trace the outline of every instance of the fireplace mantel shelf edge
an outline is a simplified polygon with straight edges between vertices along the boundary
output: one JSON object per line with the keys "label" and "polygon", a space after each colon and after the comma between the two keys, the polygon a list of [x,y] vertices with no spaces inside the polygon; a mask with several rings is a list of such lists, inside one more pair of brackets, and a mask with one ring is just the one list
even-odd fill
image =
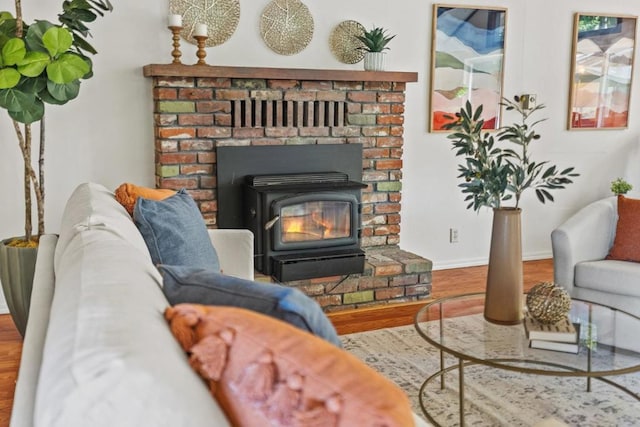
{"label": "fireplace mantel shelf edge", "polygon": [[383,82],[417,82],[418,78],[417,72],[390,71],[329,70],[315,69],[253,67],[241,67],[198,65],[170,64],[151,64],[143,67],[144,77],[193,77],[216,78],[237,78],[260,79],[290,80],[325,81],[360,81]]}

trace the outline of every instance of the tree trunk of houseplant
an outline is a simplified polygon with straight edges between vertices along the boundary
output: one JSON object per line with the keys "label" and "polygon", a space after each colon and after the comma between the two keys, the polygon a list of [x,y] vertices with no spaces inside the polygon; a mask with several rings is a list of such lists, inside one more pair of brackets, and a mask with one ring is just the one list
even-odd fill
{"label": "tree trunk of houseplant", "polygon": [[523,278],[521,232],[521,208],[499,208],[493,210],[493,221],[489,261],[484,314],[485,319],[493,323],[504,324],[516,324],[521,322],[523,315]]}
{"label": "tree trunk of houseplant", "polygon": [[37,247],[15,247],[7,246],[8,242],[14,239],[8,239],[0,242],[0,279],[7,304],[13,320],[20,334],[24,336],[27,324],[37,251]]}
{"label": "tree trunk of houseplant", "polygon": [[[5,299],[14,323],[20,334],[24,337],[28,318],[39,236],[44,234],[44,194],[43,189],[44,169],[44,115],[40,122],[40,141],[37,172],[31,164],[32,140],[31,124],[25,124],[22,129],[17,121],[12,120],[24,162],[24,173],[23,177],[25,202],[25,236],[3,240],[0,244],[0,278]],[[35,194],[38,216],[38,236],[32,235],[32,190]]]}
{"label": "tree trunk of houseplant", "polygon": [[[22,0],[15,0],[15,25],[0,25],[0,38],[16,44],[9,46],[8,53],[3,51],[3,59],[0,70],[3,74],[3,87],[9,94],[0,107],[6,110],[12,119],[24,163],[25,237],[13,241],[10,248],[6,242],[0,242],[0,277],[9,308],[20,333],[24,335],[28,315],[38,238],[44,231],[44,124],[45,104],[62,105],[75,98],[81,80],[92,77],[92,64],[85,55],[98,53],[85,39],[90,33],[85,25],[113,8],[109,0],[75,0],[63,1],[63,11],[58,17],[60,25],[37,19],[37,31],[25,33],[27,25],[23,23]],[[37,172],[32,165],[32,141],[31,124],[40,121],[40,139]],[[32,236],[32,192],[35,196],[38,215],[38,236]],[[3,22],[12,22],[12,15],[8,12],[3,12]],[[43,47],[49,55],[42,55]]]}

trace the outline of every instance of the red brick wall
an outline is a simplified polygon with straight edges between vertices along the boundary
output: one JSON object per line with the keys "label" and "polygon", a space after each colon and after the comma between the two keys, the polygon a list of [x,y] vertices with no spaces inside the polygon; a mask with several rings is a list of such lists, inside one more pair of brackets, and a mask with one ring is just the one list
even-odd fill
{"label": "red brick wall", "polygon": [[[166,188],[187,188],[198,202],[209,226],[215,227],[217,210],[216,193],[216,163],[215,148],[220,145],[261,145],[351,143],[363,143],[363,180],[368,186],[363,193],[363,247],[394,245],[399,244],[404,100],[405,83],[381,82],[346,82],[215,78],[166,78],[154,77],[156,176],[156,186]],[[343,126],[300,127],[268,126],[251,128],[234,126],[232,112],[233,102],[250,99],[285,101],[331,101],[344,102],[346,106]]]}
{"label": "red brick wall", "polygon": [[[367,252],[366,272],[355,277],[335,277],[319,278],[293,283],[328,309],[347,308],[393,301],[407,301],[429,297],[431,286],[431,261],[399,249],[404,108],[406,82],[392,82],[247,79],[198,77],[154,77],[153,81],[155,137],[156,186],[163,188],[187,188],[199,205],[209,227],[217,227],[216,168],[216,146],[228,145],[344,144],[359,143],[363,145],[363,180],[368,186],[363,190],[362,245]],[[315,115],[329,117],[330,124],[292,126],[291,122]],[[274,108],[250,114],[246,108],[253,101],[258,104],[264,101]],[[259,122],[255,127],[242,126],[243,122]],[[292,107],[297,100],[299,108]]]}

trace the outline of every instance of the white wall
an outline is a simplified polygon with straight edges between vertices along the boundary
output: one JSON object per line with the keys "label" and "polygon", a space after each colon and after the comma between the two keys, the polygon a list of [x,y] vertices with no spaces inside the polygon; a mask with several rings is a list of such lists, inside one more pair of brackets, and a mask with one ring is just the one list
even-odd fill
{"label": "white wall", "polygon": [[[386,27],[398,35],[391,43],[387,59],[388,69],[419,72],[419,82],[407,84],[401,247],[433,260],[436,269],[483,263],[487,260],[491,219],[490,211],[467,211],[457,184],[457,161],[445,135],[427,133],[432,3],[421,0],[388,1],[384,0],[305,0],[315,20],[314,38],[305,50],[295,56],[279,56],[268,49],[259,36],[258,24],[261,11],[269,0],[242,0],[239,28],[227,43],[208,50],[207,63],[219,65],[338,69],[361,68],[362,64],[344,65],[332,57],[327,42],[332,27],[344,19],[354,19],[369,27],[374,24]],[[168,1],[144,0],[129,1],[113,0],[115,11],[92,24],[93,43],[99,53],[93,58],[95,77],[83,83],[79,98],[62,107],[52,107],[47,110],[47,231],[56,233],[65,201],[78,183],[91,180],[113,188],[126,181],[152,186],[154,182],[151,82],[142,76],[142,66],[152,63],[170,63],[171,37],[166,27]],[[508,8],[507,39],[504,93],[509,96],[520,93],[534,93],[548,108],[542,111],[549,119],[539,127],[542,138],[535,149],[535,159],[552,161],[562,167],[574,165],[581,174],[574,185],[556,194],[556,203],[541,206],[531,193],[523,201],[524,256],[528,259],[551,256],[549,234],[553,228],[586,203],[607,195],[609,182],[617,176],[625,176],[640,189],[640,179],[624,175],[630,152],[638,152],[639,121],[632,120],[627,130],[591,131],[566,131],[565,120],[567,109],[573,15],[575,11],[640,15],[640,3],[634,0],[611,2],[584,0],[577,4],[546,0],[493,0],[477,1],[457,0],[455,4],[485,5]],[[13,236],[22,233],[21,159],[10,122],[3,112],[0,116],[0,207],[0,236]],[[26,20],[43,19],[55,20],[61,3],[44,0],[23,1]],[[196,62],[194,46],[183,42],[183,63]],[[636,81],[631,100],[631,113],[638,112],[640,83]],[[459,244],[448,243],[450,227],[459,228]]]}

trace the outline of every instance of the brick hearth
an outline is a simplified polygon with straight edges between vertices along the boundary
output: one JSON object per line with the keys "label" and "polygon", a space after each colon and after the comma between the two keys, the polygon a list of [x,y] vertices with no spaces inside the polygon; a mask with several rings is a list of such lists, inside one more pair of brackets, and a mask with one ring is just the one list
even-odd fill
{"label": "brick hearth", "polygon": [[186,188],[198,203],[208,226],[217,228],[216,161],[216,148],[220,146],[323,144],[347,144],[358,143],[363,145],[363,182],[368,185],[362,195],[362,246],[366,253],[365,272],[357,275],[318,278],[286,283],[300,289],[317,300],[327,310],[332,310],[428,298],[431,291],[431,261],[399,249],[404,108],[406,82],[417,81],[417,73],[197,66],[171,65],[144,66],[144,75],[153,78],[155,141],[156,185],[160,188]]}

